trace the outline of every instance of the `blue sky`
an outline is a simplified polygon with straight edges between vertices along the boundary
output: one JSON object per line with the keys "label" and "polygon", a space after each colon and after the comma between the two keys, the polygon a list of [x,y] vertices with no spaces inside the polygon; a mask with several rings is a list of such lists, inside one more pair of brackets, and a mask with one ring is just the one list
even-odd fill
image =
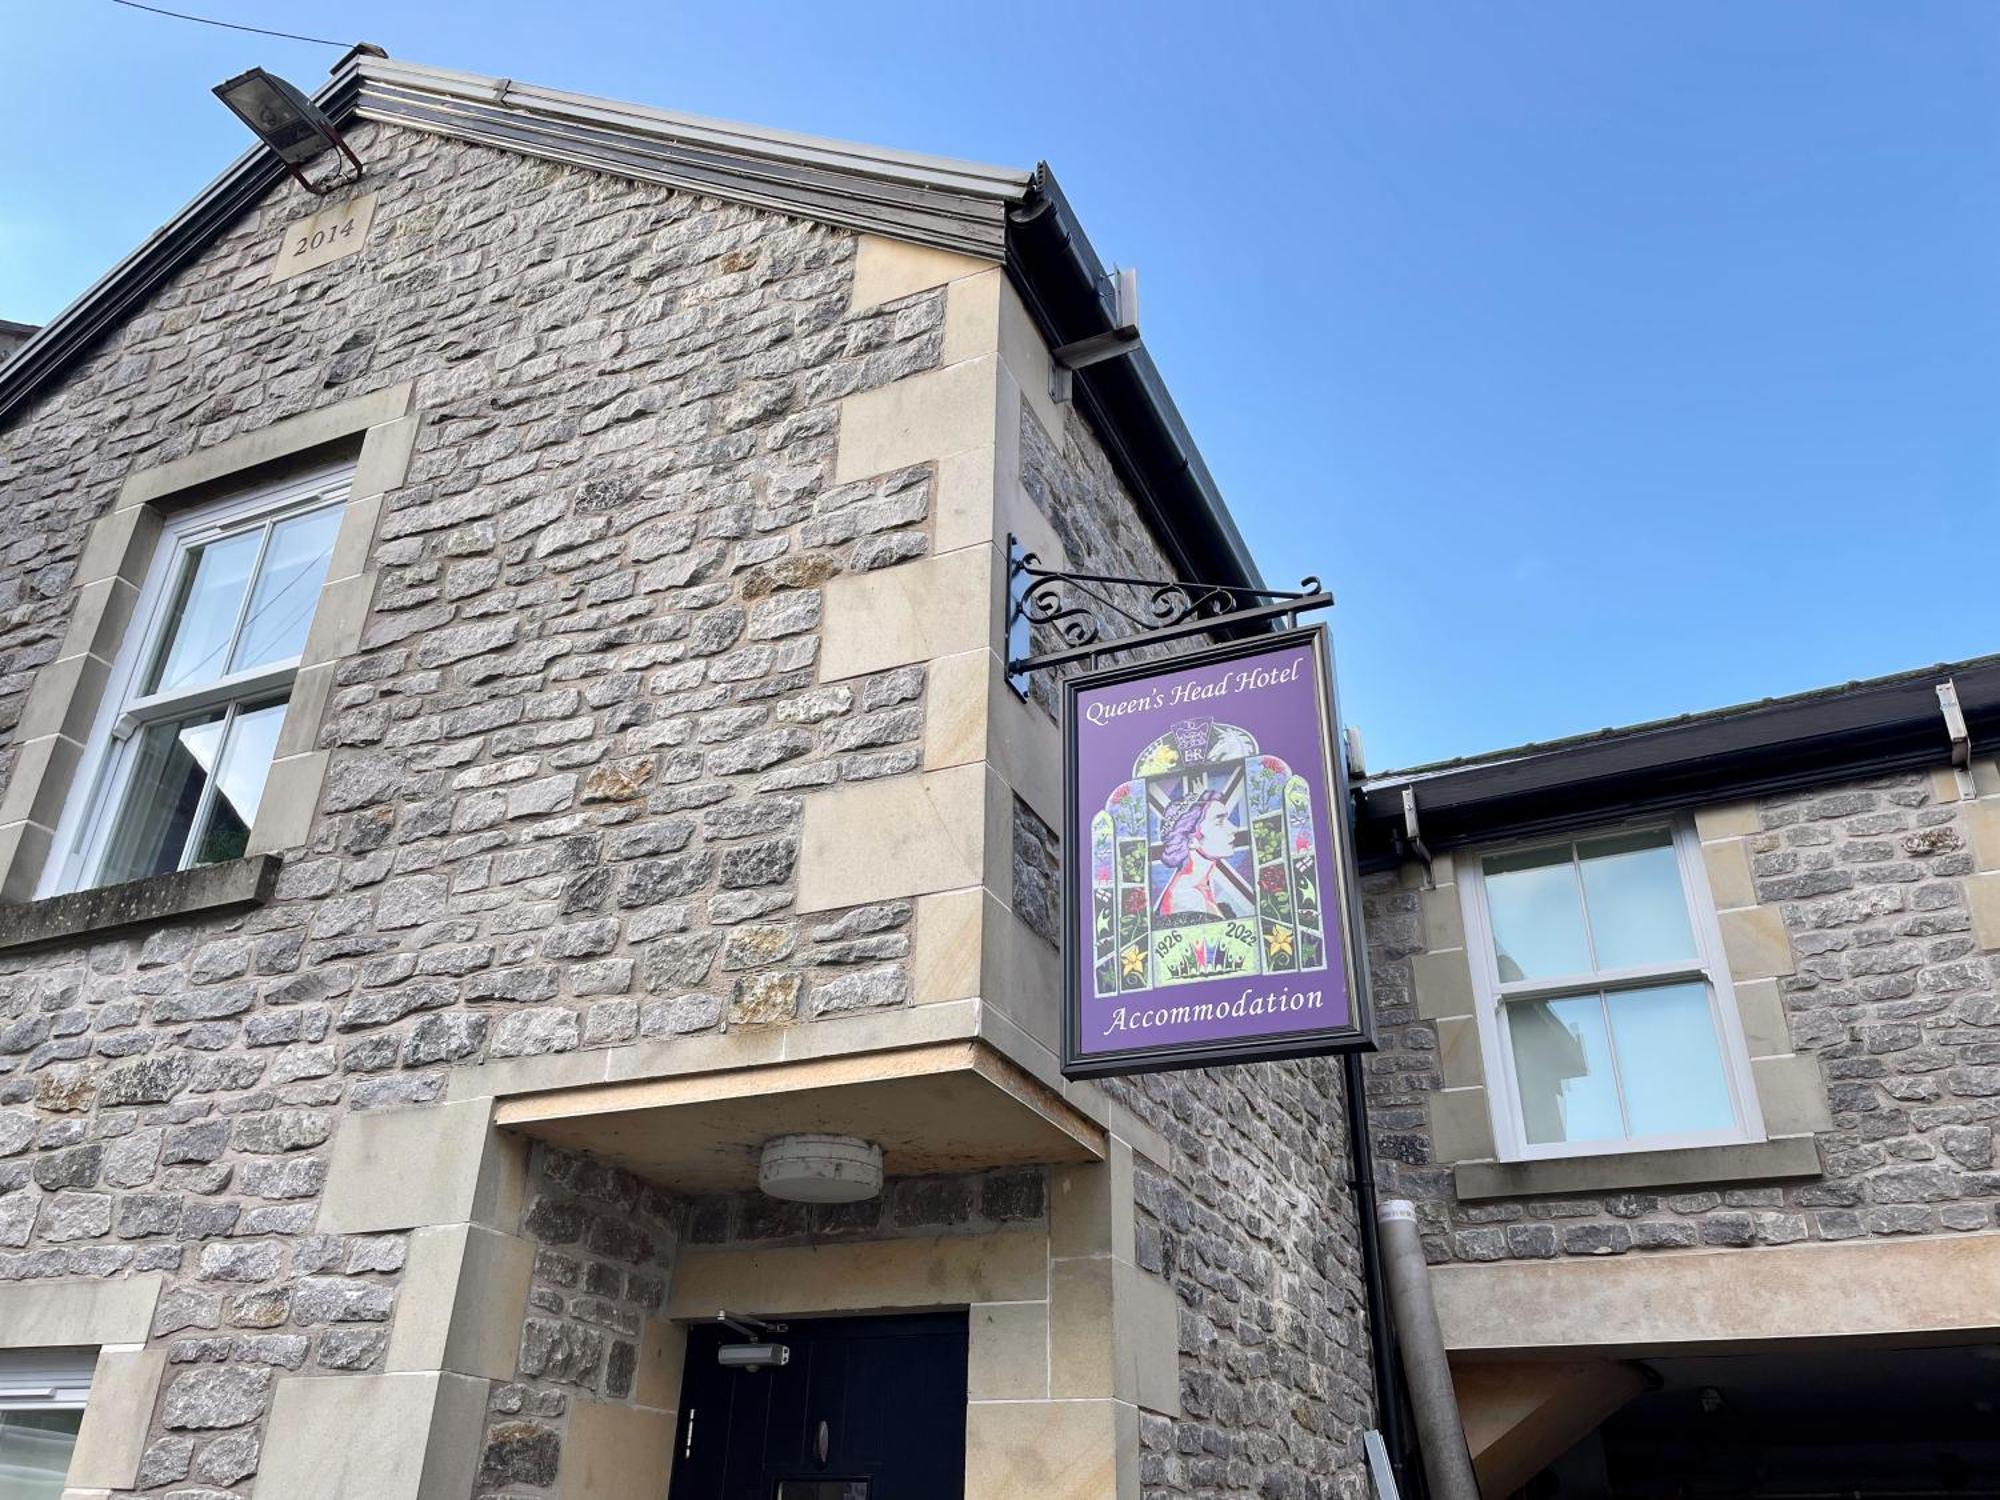
{"label": "blue sky", "polygon": [[[757,122],[1017,165],[1050,159],[1106,258],[1141,268],[1145,335],[1269,579],[1317,572],[1333,589],[1344,707],[1378,769],[1708,707],[2000,649],[1993,604],[2000,476],[2000,7],[1983,0],[1617,3],[1588,0],[1241,5],[680,4],[670,0],[485,0],[477,6],[400,0],[167,0],[174,8],[331,37],[364,37],[414,60]],[[206,89],[253,62],[315,87],[337,52],[166,20],[96,0],[0,0],[0,317],[45,320],[160,224],[242,149],[247,138]]]}

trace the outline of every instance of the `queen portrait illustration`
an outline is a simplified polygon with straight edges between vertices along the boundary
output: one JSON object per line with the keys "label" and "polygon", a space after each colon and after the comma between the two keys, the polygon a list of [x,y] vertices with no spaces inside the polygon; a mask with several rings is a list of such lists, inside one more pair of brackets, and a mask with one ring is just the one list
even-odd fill
{"label": "queen portrait illustration", "polygon": [[1089,916],[1094,992],[1099,997],[1123,996],[1207,980],[1265,975],[1305,975],[1326,968],[1328,956],[1320,889],[1320,859],[1310,788],[1282,758],[1261,750],[1254,736],[1240,726],[1205,717],[1179,721],[1139,750],[1129,778],[1105,790],[1103,806],[1090,818]]}
{"label": "queen portrait illustration", "polygon": [[1229,801],[1217,790],[1204,786],[1173,803],[1162,816],[1161,859],[1172,871],[1160,893],[1156,915],[1165,918],[1189,916],[1246,918],[1255,915],[1254,893],[1228,861],[1238,848],[1238,830],[1230,815]]}

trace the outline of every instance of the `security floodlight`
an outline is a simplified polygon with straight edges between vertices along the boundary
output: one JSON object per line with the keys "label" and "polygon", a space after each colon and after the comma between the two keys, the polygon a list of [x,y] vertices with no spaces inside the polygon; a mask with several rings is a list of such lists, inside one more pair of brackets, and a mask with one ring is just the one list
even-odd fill
{"label": "security floodlight", "polygon": [[362,163],[323,112],[311,100],[288,82],[259,68],[253,68],[215,87],[213,92],[279,157],[293,177],[310,192],[321,195],[341,184],[331,181],[316,185],[305,177],[302,167],[331,148],[341,151],[353,165],[356,180],[361,175]]}

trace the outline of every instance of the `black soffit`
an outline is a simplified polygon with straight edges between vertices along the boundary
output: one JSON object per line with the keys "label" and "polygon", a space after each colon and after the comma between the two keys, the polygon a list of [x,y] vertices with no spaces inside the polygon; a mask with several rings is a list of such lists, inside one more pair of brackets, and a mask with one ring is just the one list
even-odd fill
{"label": "black soffit", "polygon": [[1361,855],[1374,868],[1400,859],[1405,788],[1414,793],[1422,838],[1432,851],[1476,840],[1562,830],[1622,817],[1811,788],[1846,779],[1950,766],[1953,750],[1936,687],[1954,681],[1974,754],[1989,753],[2000,740],[2000,656],[1988,656],[1761,702],[1368,778],[1356,793]]}

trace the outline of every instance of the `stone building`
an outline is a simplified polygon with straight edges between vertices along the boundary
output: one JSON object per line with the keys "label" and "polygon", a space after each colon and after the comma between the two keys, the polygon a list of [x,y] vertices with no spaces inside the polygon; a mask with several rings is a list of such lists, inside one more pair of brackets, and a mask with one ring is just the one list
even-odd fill
{"label": "stone building", "polygon": [[1991,1416],[2000,1393],[2000,1175],[1993,1160],[2000,1076],[2000,768],[1988,757],[2000,724],[2000,657],[1377,778],[1361,794],[1372,979],[1382,1050],[1366,1060],[1374,1146],[1386,1191],[1417,1203],[1443,1333],[1485,1493],[1584,1496],[1985,1493],[2000,1465]]}
{"label": "stone building", "polygon": [[[316,198],[256,149],[0,370],[0,1494],[281,1500],[683,1496],[1359,1496],[1373,1399],[1359,1232],[1333,1061],[1077,1085],[1058,1072],[1053,846],[1061,773],[1047,697],[1017,699],[1003,676],[1011,537],[1053,564],[1240,582],[1255,572],[1144,350],[1082,370],[1058,401],[1049,350],[1111,329],[1108,279],[1053,179],[704,121],[356,54],[317,95],[363,168]],[[767,1142],[829,1133],[874,1144],[887,1182],[860,1202],[798,1202],[840,1167],[775,1160],[779,1197],[758,1186]],[[790,1365],[724,1369],[758,1341],[784,1343]]]}

